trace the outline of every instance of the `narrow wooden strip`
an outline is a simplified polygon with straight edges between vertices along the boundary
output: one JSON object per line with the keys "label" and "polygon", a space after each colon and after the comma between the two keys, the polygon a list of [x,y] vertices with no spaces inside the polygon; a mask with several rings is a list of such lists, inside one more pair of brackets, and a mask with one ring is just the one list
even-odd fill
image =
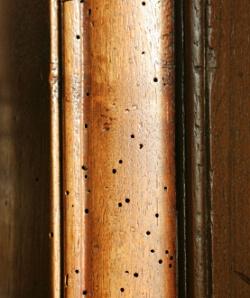
{"label": "narrow wooden strip", "polygon": [[76,298],[82,296],[83,253],[82,244],[83,225],[82,227],[83,213],[82,193],[83,187],[82,161],[83,157],[82,151],[83,145],[83,135],[82,137],[83,121],[81,65],[82,65],[81,28],[80,19],[81,21],[80,0],[78,0],[64,2],[62,8],[63,38],[63,133],[63,180],[64,222],[64,297],[69,298]]}
{"label": "narrow wooden strip", "polygon": [[60,147],[59,103],[59,46],[58,42],[59,36],[59,30],[58,25],[59,21],[58,0],[50,0],[50,40],[51,44],[50,49],[50,89],[51,93],[50,100],[50,116],[51,121],[50,125],[51,141],[51,148],[50,152],[51,168],[50,191],[51,189],[50,231],[48,236],[51,242],[51,297],[56,298],[60,298],[61,276],[61,258],[60,235]]}
{"label": "narrow wooden strip", "polygon": [[210,290],[211,283],[210,276],[211,272],[210,247],[210,213],[209,204],[210,200],[209,189],[209,123],[209,114],[207,109],[208,103],[208,98],[206,92],[206,41],[207,31],[206,22],[207,2],[198,0],[190,0],[185,3],[185,86],[186,130],[186,159],[187,170],[186,174],[187,204],[187,218],[188,248],[187,252],[188,258],[187,264],[188,272],[188,297],[210,297],[211,288]]}

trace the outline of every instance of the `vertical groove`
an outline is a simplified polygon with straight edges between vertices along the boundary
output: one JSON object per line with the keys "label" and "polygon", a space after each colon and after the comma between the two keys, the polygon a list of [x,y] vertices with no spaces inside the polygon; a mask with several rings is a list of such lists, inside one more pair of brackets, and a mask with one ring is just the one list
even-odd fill
{"label": "vertical groove", "polygon": [[51,203],[50,231],[49,235],[51,242],[51,293],[51,297],[55,298],[59,298],[61,294],[61,283],[60,279],[61,275],[61,262],[60,217],[60,164],[60,139],[59,110],[59,31],[58,24],[59,26],[58,0],[50,0],[50,40],[51,44],[50,49],[50,89],[51,93],[50,98],[50,113],[51,121],[50,125],[51,141],[50,157],[51,163],[51,177],[50,179]]}
{"label": "vertical groove", "polygon": [[187,278],[186,274],[187,274],[186,268],[187,264],[186,245],[187,240],[186,229],[186,201],[185,160],[185,123],[184,88],[184,19],[183,0],[175,1],[175,50],[176,72],[175,94],[176,110],[175,109],[176,120],[176,190],[177,205],[178,217],[178,271],[177,275],[178,289],[178,297],[184,298],[187,297],[187,286],[186,282]]}

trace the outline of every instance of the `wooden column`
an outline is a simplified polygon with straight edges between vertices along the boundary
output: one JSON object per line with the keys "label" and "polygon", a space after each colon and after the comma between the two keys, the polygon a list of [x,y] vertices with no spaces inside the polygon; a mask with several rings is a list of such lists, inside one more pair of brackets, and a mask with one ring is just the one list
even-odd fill
{"label": "wooden column", "polygon": [[93,0],[84,2],[85,37],[84,35],[85,66],[84,73],[85,94],[84,103],[85,123],[83,128],[88,137],[84,145],[86,152],[83,167],[85,175],[86,191],[85,212],[87,233],[85,270],[86,276],[83,294],[96,297],[175,297],[176,293],[175,282],[176,258],[175,241],[176,212],[175,207],[174,124],[174,69],[173,46],[173,1],[123,1]]}

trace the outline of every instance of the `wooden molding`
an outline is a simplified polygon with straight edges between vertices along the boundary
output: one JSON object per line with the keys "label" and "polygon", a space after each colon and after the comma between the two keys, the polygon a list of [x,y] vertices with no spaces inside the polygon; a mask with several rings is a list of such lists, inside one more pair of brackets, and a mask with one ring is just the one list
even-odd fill
{"label": "wooden molding", "polygon": [[176,236],[174,134],[174,89],[173,4],[171,0],[157,3],[152,1],[126,2],[92,0],[82,3],[78,1],[67,1],[62,3],[63,37],[63,178],[64,226],[64,297],[79,297],[87,295],[98,297],[116,297],[123,296],[176,297]]}

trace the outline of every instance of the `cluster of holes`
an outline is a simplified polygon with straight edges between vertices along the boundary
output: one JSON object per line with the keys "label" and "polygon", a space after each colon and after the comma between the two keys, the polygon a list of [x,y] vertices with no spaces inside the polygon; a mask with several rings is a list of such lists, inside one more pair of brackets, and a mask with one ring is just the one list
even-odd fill
{"label": "cluster of holes", "polygon": [[[129,198],[125,198],[125,201],[128,205],[130,203],[130,199]],[[119,202],[118,205],[118,207],[122,207],[122,202]]]}
{"label": "cluster of holes", "polygon": [[[163,260],[161,259],[159,259],[158,262],[160,265],[163,264]],[[172,257],[171,255],[169,258],[170,261],[173,261],[174,259],[173,255]],[[172,263],[169,263],[168,267],[171,268],[173,267]],[[165,254],[168,255],[169,254],[169,250],[165,250]],[[155,253],[155,250],[153,249],[150,250],[151,253]]]}

